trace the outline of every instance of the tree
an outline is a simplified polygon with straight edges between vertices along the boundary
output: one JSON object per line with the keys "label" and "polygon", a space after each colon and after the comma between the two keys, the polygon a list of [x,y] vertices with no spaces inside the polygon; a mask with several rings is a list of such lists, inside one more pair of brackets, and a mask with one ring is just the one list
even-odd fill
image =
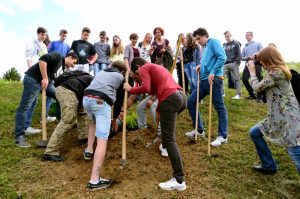
{"label": "tree", "polygon": [[21,76],[19,72],[17,71],[15,67],[12,67],[12,68],[5,72],[5,74],[3,76],[3,80],[12,81],[19,81],[21,80]]}

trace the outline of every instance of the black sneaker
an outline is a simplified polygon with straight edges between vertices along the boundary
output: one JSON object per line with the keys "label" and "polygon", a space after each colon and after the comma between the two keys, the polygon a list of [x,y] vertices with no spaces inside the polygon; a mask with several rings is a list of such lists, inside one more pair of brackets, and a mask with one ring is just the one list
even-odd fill
{"label": "black sneaker", "polygon": [[89,152],[85,150],[84,149],[83,155],[84,159],[88,160],[92,159],[93,155],[93,153]]}
{"label": "black sneaker", "polygon": [[50,161],[59,162],[64,161],[64,158],[60,156],[54,155],[44,154],[42,158],[44,161]]}
{"label": "black sneaker", "polygon": [[98,183],[97,184],[93,184],[89,182],[88,181],[87,188],[94,190],[96,190],[106,188],[110,186],[112,182],[112,181],[113,180],[109,179],[100,178]]}

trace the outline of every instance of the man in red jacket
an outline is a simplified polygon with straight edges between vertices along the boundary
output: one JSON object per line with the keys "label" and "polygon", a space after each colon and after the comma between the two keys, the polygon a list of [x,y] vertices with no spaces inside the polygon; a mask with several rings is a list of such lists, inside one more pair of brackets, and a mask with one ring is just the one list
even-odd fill
{"label": "man in red jacket", "polygon": [[173,178],[168,181],[160,183],[158,186],[164,190],[177,190],[182,191],[186,189],[186,184],[184,178],[183,168],[181,155],[176,142],[175,138],[176,120],[177,114],[186,108],[186,97],[181,88],[175,81],[167,69],[159,65],[148,63],[142,58],[133,58],[131,65],[132,77],[142,86],[136,87],[131,87],[128,83],[124,84],[124,89],[130,92],[130,94],[140,94],[147,93],[151,95],[156,95],[158,99],[158,105],[157,110],[160,114],[160,118],[163,148],[166,148],[173,168]]}

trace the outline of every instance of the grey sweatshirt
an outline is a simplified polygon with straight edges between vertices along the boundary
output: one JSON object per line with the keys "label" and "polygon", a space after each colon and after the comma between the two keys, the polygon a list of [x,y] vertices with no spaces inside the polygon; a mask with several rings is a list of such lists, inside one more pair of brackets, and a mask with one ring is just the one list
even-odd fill
{"label": "grey sweatshirt", "polygon": [[97,63],[109,64],[109,59],[111,48],[110,50],[110,45],[106,43],[96,42],[95,44],[94,42],[94,47],[98,55],[98,58],[96,62]]}
{"label": "grey sweatshirt", "polygon": [[239,64],[240,64],[241,60],[241,52],[240,45],[237,41],[233,40],[230,42],[225,43],[224,42],[223,47],[226,53],[227,59],[225,63],[225,64],[235,62]]}
{"label": "grey sweatshirt", "polygon": [[[115,68],[111,67],[106,69],[102,70],[98,73],[96,75],[91,83],[86,89],[84,93],[86,94],[84,95],[92,95],[99,96],[105,101],[109,104],[112,105],[116,100],[116,95],[117,91],[122,84],[124,79],[124,76]],[[122,87],[121,90],[123,89]]]}

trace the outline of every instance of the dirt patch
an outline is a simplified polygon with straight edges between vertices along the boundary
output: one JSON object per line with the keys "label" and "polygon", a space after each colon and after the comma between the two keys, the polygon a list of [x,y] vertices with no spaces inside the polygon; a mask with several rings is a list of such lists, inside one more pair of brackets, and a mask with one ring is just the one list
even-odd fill
{"label": "dirt patch", "polygon": [[[79,146],[77,142],[77,133],[75,129],[66,134],[61,154],[67,159],[63,162],[59,163],[41,161],[38,155],[29,162],[24,162],[24,164],[34,164],[38,169],[38,180],[30,179],[23,181],[17,190],[23,195],[31,197],[64,198],[122,198],[153,198],[167,196],[173,196],[177,198],[187,198],[189,191],[178,193],[165,192],[159,189],[158,183],[170,179],[172,175],[171,165],[169,159],[161,156],[158,147],[160,143],[153,145],[149,148],[146,148],[147,143],[152,141],[157,136],[153,133],[153,129],[146,129],[142,130],[132,131],[127,132],[127,156],[125,168],[113,186],[106,190],[91,191],[85,188],[90,176],[92,165],[92,161],[87,161],[83,159],[82,153],[85,146]],[[121,133],[109,140],[108,145],[106,158],[101,173],[101,177],[108,178],[113,177],[119,167],[121,158]],[[199,158],[197,155],[188,157],[188,162],[193,164],[193,168],[185,167],[187,179],[189,179],[188,186],[195,183],[199,185],[199,175],[208,175],[206,170],[199,171],[194,167],[199,165]],[[185,157],[190,155],[190,150],[195,150],[195,146],[189,147],[185,145],[193,145],[182,136],[177,138],[185,163]],[[201,177],[200,184],[204,185],[208,178]],[[23,170],[21,176],[26,176],[26,170]],[[52,133],[53,125],[48,131]],[[44,150],[38,149],[42,155]],[[203,197],[208,196],[204,193],[201,193]]]}

